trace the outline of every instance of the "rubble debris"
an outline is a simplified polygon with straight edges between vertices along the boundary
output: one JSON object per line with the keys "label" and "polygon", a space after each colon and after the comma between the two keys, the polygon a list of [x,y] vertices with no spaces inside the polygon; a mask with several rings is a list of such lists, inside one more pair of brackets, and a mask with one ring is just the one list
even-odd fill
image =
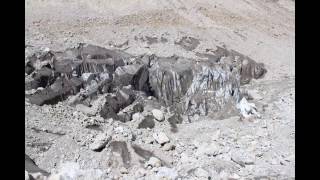
{"label": "rubble debris", "polygon": [[241,150],[237,150],[231,153],[231,160],[240,165],[241,167],[245,167],[246,165],[250,165],[254,164],[254,156],[245,151]]}
{"label": "rubble debris", "polygon": [[201,42],[197,39],[192,37],[187,37],[186,36],[182,37],[179,41],[175,42],[175,44],[179,45],[184,49],[188,51],[192,51],[192,50],[196,49],[196,48],[200,43]]}
{"label": "rubble debris", "polygon": [[110,143],[111,137],[111,136],[105,133],[101,133],[100,135],[99,133],[92,144],[90,144],[89,148],[94,151],[100,152],[108,143],[109,141]]}
{"label": "rubble debris", "polygon": [[106,119],[112,118],[114,119],[121,120],[117,114],[120,110],[131,104],[134,100],[134,96],[133,91],[127,89],[118,90],[116,94],[108,94],[106,97],[106,101],[100,112],[101,117],[105,118]]}
{"label": "rubble debris", "polygon": [[149,115],[146,116],[142,118],[144,119],[139,123],[138,128],[139,129],[144,129],[148,128],[151,129],[155,127],[155,124],[153,116]]}
{"label": "rubble debris", "polygon": [[209,177],[209,173],[205,170],[202,168],[197,168],[194,172],[195,176],[199,178],[203,178],[208,179]]}
{"label": "rubble debris", "polygon": [[153,43],[158,43],[158,38],[156,37],[151,37],[147,36],[145,37],[148,45],[155,44]]}
{"label": "rubble debris", "polygon": [[135,113],[132,115],[132,121],[137,122],[138,122],[144,119],[144,116],[139,112]]}
{"label": "rubble debris", "polygon": [[138,178],[142,178],[142,177],[146,176],[147,172],[144,168],[140,168],[135,172],[135,176]]}
{"label": "rubble debris", "polygon": [[162,132],[156,132],[158,133],[154,133],[153,136],[153,137],[156,141],[158,143],[161,145],[164,145],[166,143],[170,142],[170,141],[166,134]]}
{"label": "rubble debris", "polygon": [[169,180],[177,179],[179,176],[177,171],[173,168],[164,167],[160,167],[159,166],[158,171],[156,175],[159,179],[171,179]]}
{"label": "rubble debris", "polygon": [[119,170],[121,174],[128,174],[128,172],[127,168],[123,167],[122,166]]}
{"label": "rubble debris", "polygon": [[112,41],[111,41],[108,43],[110,47],[122,48],[128,46],[129,44],[129,40],[127,40],[121,43],[117,43],[117,44]]}
{"label": "rubble debris", "polygon": [[140,103],[138,103],[133,106],[133,111],[136,112],[140,112],[140,113],[144,111],[144,108],[142,104]]}
{"label": "rubble debris", "polygon": [[76,107],[77,110],[83,113],[91,116],[95,115],[95,112],[89,107],[82,104],[77,104]]}
{"label": "rubble debris", "polygon": [[171,143],[167,143],[163,145],[162,149],[166,151],[170,151],[174,149],[176,147]]}
{"label": "rubble debris", "polygon": [[56,171],[58,172],[51,174],[48,178],[48,180],[60,180],[79,179],[106,179],[106,178],[104,174],[106,173],[99,169],[91,169],[93,168],[86,169],[82,169],[78,163],[74,162],[67,161],[60,164],[57,170]]}
{"label": "rubble debris", "polygon": [[215,156],[221,153],[221,150],[218,148],[220,148],[217,143],[213,142],[209,143],[204,142],[200,144],[201,145],[195,144],[199,147],[196,148],[198,148],[195,154],[195,155],[200,156],[204,155],[211,156]]}
{"label": "rubble debris", "polygon": [[157,109],[153,109],[152,112],[152,113],[156,120],[160,122],[164,120],[165,116],[164,118],[164,115],[162,111]]}

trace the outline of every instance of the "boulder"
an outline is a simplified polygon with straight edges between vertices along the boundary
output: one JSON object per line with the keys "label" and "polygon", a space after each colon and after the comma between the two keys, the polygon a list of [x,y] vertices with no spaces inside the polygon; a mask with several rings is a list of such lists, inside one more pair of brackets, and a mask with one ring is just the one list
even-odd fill
{"label": "boulder", "polygon": [[162,132],[157,132],[159,133],[155,133],[154,132],[153,137],[156,141],[158,143],[162,145],[164,145],[166,143],[170,142],[170,141],[166,134]]}
{"label": "boulder", "polygon": [[121,109],[123,109],[128,106],[134,101],[135,97],[134,91],[124,88],[114,93],[116,94],[110,94],[106,96],[106,100],[105,103],[100,112],[101,117],[102,117],[105,119],[113,118],[114,119],[121,120],[125,122],[123,118],[131,120],[132,113],[129,118],[125,118],[123,114],[124,113],[120,114],[120,118],[118,114]]}
{"label": "boulder", "polygon": [[157,109],[153,109],[152,112],[152,113],[156,120],[162,122],[160,121],[164,121],[165,118],[163,112],[162,111]]}
{"label": "boulder", "polygon": [[102,133],[98,135],[97,136],[92,144],[90,144],[89,148],[94,151],[98,151],[98,152],[102,150],[110,141],[111,140],[111,136],[106,134],[107,133]]}
{"label": "boulder", "polygon": [[161,165],[161,160],[155,157],[151,157],[146,163],[147,168],[148,166],[155,167],[160,167]]}

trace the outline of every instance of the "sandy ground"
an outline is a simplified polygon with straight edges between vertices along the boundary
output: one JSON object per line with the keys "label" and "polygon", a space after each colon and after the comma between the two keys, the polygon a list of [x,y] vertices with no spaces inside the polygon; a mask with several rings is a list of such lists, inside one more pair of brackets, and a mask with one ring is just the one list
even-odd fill
{"label": "sandy ground", "polygon": [[[37,50],[47,47],[54,50],[62,50],[82,42],[98,45],[111,49],[118,45],[128,42],[122,49],[129,53],[138,55],[144,53],[162,56],[180,55],[186,57],[196,57],[195,52],[203,52],[207,49],[214,49],[218,45],[233,49],[246,55],[257,61],[265,64],[268,72],[263,79],[253,81],[247,88],[256,91],[258,97],[253,100],[263,118],[250,121],[239,121],[238,117],[221,120],[204,119],[188,124],[179,124],[179,132],[174,134],[164,129],[168,136],[173,139],[176,145],[176,151],[169,153],[158,152],[166,159],[172,159],[174,168],[180,174],[186,174],[192,169],[202,168],[214,179],[233,178],[237,179],[246,178],[252,179],[266,177],[273,179],[295,178],[295,64],[295,4],[291,0],[203,0],[199,1],[183,0],[110,0],[106,1],[98,0],[26,0],[26,21],[25,25],[26,47],[26,56]],[[42,168],[50,172],[54,171],[62,164],[69,161],[75,161],[79,163],[79,168],[88,173],[99,174],[96,170],[107,171],[103,157],[107,156],[106,152],[94,153],[77,144],[75,137],[81,139],[81,133],[76,132],[82,128],[78,121],[73,115],[75,110],[60,103],[59,105],[38,107],[26,103],[26,153]],[[213,158],[196,157],[194,147],[206,141],[211,141],[216,136],[217,146],[222,149],[220,155]],[[174,43],[186,35],[200,39],[200,45],[192,51],[186,51]],[[237,150],[254,156],[253,162],[243,167],[231,160]],[[169,41],[163,43],[148,44],[139,39],[146,36],[164,38]],[[135,178],[133,170],[119,178]],[[200,175],[185,175],[186,179],[202,179]],[[152,174],[144,179],[154,179]],[[41,129],[36,133],[34,129]]]}

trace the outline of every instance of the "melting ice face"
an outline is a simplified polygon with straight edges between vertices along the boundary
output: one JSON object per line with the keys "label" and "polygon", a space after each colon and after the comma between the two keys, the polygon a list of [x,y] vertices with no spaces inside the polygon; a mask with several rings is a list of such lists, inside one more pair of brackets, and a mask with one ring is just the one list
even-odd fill
{"label": "melting ice face", "polygon": [[[110,50],[97,46],[85,44],[81,44],[77,47],[68,49],[63,52],[46,51],[37,53],[29,57],[26,66],[26,72],[31,77],[25,84],[26,90],[41,88],[34,93],[26,94],[31,103],[39,105],[48,104],[53,104],[66,99],[70,96],[77,95],[79,99],[74,102],[87,104],[99,94],[108,94],[107,99],[101,110],[100,115],[105,118],[112,118],[124,121],[131,120],[132,114],[137,111],[127,108],[141,100],[143,106],[145,102],[142,100],[149,96],[155,96],[154,100],[165,106],[173,108],[177,113],[189,115],[215,113],[229,107],[230,102],[234,107],[238,103],[244,104],[241,98],[240,87],[242,84],[249,83],[252,78],[261,78],[267,72],[263,64],[257,63],[253,60],[235,51],[230,51],[220,47],[209,56],[207,60],[197,60],[174,56],[175,57],[158,57],[153,55],[133,56],[124,52],[116,50]],[[185,39],[185,45],[190,41],[192,45],[192,39]],[[244,112],[243,105],[238,105],[241,112]],[[122,111],[126,108],[126,112]]]}

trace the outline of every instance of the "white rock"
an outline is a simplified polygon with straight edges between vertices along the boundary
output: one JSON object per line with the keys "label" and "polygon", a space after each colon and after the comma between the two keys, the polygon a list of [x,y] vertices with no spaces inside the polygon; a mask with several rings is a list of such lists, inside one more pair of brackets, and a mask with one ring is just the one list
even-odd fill
{"label": "white rock", "polygon": [[128,174],[128,170],[124,167],[121,167],[119,171],[120,171],[121,174]]}
{"label": "white rock", "polygon": [[111,140],[111,136],[106,135],[108,134],[102,133],[97,136],[92,144],[91,143],[89,148],[94,151],[97,151],[105,147],[110,140]]}
{"label": "white rock", "polygon": [[91,116],[96,114],[96,113],[93,109],[82,104],[77,104],[76,107],[77,110],[85,114],[90,115],[91,115]]}
{"label": "white rock", "polygon": [[206,178],[206,180],[209,176],[209,173],[205,170],[202,168],[198,168],[194,171],[194,175],[199,178]]}
{"label": "white rock", "polygon": [[164,115],[162,111],[157,109],[153,109],[152,112],[152,113],[156,120],[160,121],[160,122],[164,120]]}
{"label": "white rock", "polygon": [[155,133],[154,132],[153,137],[156,141],[158,143],[162,145],[169,142],[170,141],[166,134],[162,132],[157,132],[159,133]]}
{"label": "white rock", "polygon": [[82,170],[80,169],[80,165],[74,162],[65,162],[61,164],[60,164],[58,169],[57,170],[58,173],[52,177],[53,179],[51,180],[67,180],[76,179],[83,174]]}
{"label": "white rock", "polygon": [[116,133],[119,133],[120,134],[124,132],[124,128],[121,126],[119,126],[114,129]]}
{"label": "white rock", "polygon": [[27,171],[25,171],[25,180],[29,180],[29,175]]}
{"label": "white rock", "polygon": [[252,116],[253,115],[255,115],[257,117],[261,117],[259,113],[258,114],[257,109],[254,103],[250,103],[245,99],[247,98],[242,98],[240,102],[236,105],[237,109],[239,109],[240,112],[243,117],[248,118]]}
{"label": "white rock", "polygon": [[100,78],[103,82],[104,81],[108,79],[110,79],[109,74],[106,72],[102,72],[104,73],[100,73]]}
{"label": "white rock", "polygon": [[180,158],[180,162],[183,164],[188,163],[192,163],[197,162],[197,159],[195,157],[187,155],[187,154],[183,152],[182,154],[181,152]]}
{"label": "white rock", "polygon": [[50,48],[46,47],[44,50],[44,52],[49,52],[50,50]]}
{"label": "white rock", "polygon": [[107,118],[107,123],[112,124],[114,122],[113,118],[109,118],[108,120]]}
{"label": "white rock", "polygon": [[97,125],[98,127],[99,125],[99,121],[95,118],[86,118],[82,120],[81,123],[83,127],[88,127]]}
{"label": "white rock", "polygon": [[29,95],[33,94],[38,90],[33,89],[25,91],[25,94]]}
{"label": "white rock", "polygon": [[199,121],[200,117],[198,114],[196,114],[192,117],[192,121]]}
{"label": "white rock", "polygon": [[93,78],[94,80],[94,74],[92,73],[84,73],[81,75],[81,79],[85,82],[89,83]]}
{"label": "white rock", "polygon": [[174,147],[175,146],[171,143],[169,143],[165,144],[162,148],[163,150],[168,151],[172,150]]}
{"label": "white rock", "polygon": [[218,144],[214,142],[210,142],[212,143],[202,143],[199,145],[197,150],[195,154],[198,156],[207,155],[211,156],[215,156],[221,153],[221,152],[220,148]]}
{"label": "white rock", "polygon": [[178,174],[176,170],[172,168],[164,167],[160,167],[159,166],[158,171],[156,176],[160,179],[166,179],[175,180],[178,176]]}
{"label": "white rock", "polygon": [[62,174],[53,174],[49,176],[48,179],[49,180],[64,180],[64,178]]}
{"label": "white rock", "polygon": [[139,121],[143,120],[144,116],[139,112],[135,113],[132,115],[132,121]]}
{"label": "white rock", "polygon": [[160,167],[161,166],[161,162],[158,158],[154,157],[151,157],[146,164],[146,166],[156,167]]}
{"label": "white rock", "polygon": [[254,155],[247,152],[243,150],[239,149],[240,150],[235,150],[231,153],[231,157],[232,161],[233,161],[237,163],[242,166],[249,165],[253,164],[254,162],[254,157],[255,159]]}
{"label": "white rock", "polygon": [[150,144],[154,142],[154,139],[151,137],[146,137],[142,140],[147,144]]}

